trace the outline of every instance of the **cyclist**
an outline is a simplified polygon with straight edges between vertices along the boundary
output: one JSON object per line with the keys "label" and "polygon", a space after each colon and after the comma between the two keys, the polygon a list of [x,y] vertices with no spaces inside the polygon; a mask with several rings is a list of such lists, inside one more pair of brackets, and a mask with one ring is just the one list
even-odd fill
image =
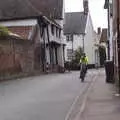
{"label": "cyclist", "polygon": [[80,66],[81,64],[80,73],[80,78],[83,83],[87,70],[88,60],[88,58],[84,52],[80,59]]}

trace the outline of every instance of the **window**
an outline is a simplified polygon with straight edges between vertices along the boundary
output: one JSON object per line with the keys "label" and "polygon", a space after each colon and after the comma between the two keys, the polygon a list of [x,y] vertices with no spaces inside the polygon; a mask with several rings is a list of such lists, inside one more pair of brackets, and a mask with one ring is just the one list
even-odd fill
{"label": "window", "polygon": [[73,41],[73,35],[67,35],[66,38],[67,41]]}
{"label": "window", "polygon": [[72,58],[72,49],[67,49],[67,54],[68,60],[70,60],[71,62]]}
{"label": "window", "polygon": [[67,49],[67,57],[69,61],[71,61],[75,59],[75,51],[71,49]]}
{"label": "window", "polygon": [[51,32],[53,36],[54,34],[54,27],[55,26],[51,25]]}
{"label": "window", "polygon": [[67,41],[69,41],[69,35],[67,35],[66,38]]}
{"label": "window", "polygon": [[59,39],[61,36],[61,30],[59,28]]}
{"label": "window", "polygon": [[58,28],[56,26],[56,37],[58,37]]}

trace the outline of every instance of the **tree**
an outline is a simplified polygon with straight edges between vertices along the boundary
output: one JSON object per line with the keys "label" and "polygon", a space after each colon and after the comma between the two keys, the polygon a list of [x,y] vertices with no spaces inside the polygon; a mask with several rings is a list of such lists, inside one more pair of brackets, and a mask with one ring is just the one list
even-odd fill
{"label": "tree", "polygon": [[83,53],[83,50],[80,46],[75,52],[75,59],[76,63],[80,64],[79,63],[80,59]]}
{"label": "tree", "polygon": [[83,53],[83,50],[80,46],[75,52],[75,54],[73,62],[77,64],[79,64],[80,59]]}

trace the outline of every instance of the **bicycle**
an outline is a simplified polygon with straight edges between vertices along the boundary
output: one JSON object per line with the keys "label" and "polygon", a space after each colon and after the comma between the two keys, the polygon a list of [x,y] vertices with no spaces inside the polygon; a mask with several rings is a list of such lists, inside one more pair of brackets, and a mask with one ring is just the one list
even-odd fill
{"label": "bicycle", "polygon": [[85,76],[87,71],[87,67],[86,64],[81,64],[80,72],[80,76],[81,82],[84,82]]}

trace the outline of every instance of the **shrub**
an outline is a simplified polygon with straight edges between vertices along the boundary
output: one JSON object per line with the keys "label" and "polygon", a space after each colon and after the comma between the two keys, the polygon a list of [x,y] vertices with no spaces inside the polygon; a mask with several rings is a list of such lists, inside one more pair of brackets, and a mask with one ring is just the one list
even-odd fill
{"label": "shrub", "polygon": [[4,37],[9,35],[9,30],[5,27],[4,26],[0,26],[0,37]]}

